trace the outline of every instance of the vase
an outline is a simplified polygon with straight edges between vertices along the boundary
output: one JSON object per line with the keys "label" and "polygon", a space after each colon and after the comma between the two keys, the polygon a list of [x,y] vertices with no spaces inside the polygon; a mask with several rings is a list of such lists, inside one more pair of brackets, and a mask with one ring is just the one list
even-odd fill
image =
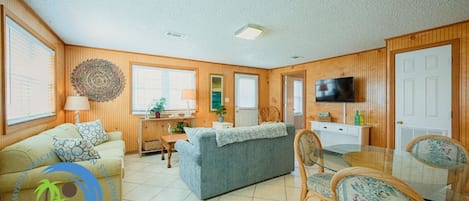
{"label": "vase", "polygon": [[223,116],[219,116],[218,119],[219,122],[224,122],[224,117]]}
{"label": "vase", "polygon": [[155,118],[160,118],[160,112],[155,112]]}

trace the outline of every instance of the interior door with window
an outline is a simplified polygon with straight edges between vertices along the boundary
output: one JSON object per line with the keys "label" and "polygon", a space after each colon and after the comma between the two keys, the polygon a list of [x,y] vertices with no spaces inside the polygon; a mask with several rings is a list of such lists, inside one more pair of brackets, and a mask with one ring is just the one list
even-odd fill
{"label": "interior door with window", "polygon": [[304,96],[303,91],[303,75],[285,75],[284,78],[284,113],[283,111],[284,117],[284,122],[286,123],[295,125],[295,129],[300,129],[304,128],[304,117],[303,110],[304,106],[303,97]]}
{"label": "interior door with window", "polygon": [[414,51],[397,54],[395,56],[395,126],[395,148],[398,150],[404,150],[409,141],[418,136],[429,134],[438,134],[451,137],[451,92],[451,70],[452,66],[451,62],[451,45],[447,45],[437,47]]}
{"label": "interior door with window", "polygon": [[235,73],[235,123],[236,127],[258,125],[258,75],[253,75]]}

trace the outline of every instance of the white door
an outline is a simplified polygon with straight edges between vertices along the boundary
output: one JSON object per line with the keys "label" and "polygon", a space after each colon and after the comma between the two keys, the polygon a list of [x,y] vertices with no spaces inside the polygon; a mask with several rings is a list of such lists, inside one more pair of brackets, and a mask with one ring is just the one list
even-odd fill
{"label": "white door", "polygon": [[284,117],[284,122],[286,123],[295,125],[295,129],[300,129],[304,128],[304,116],[303,112],[304,104],[303,100],[304,94],[303,88],[304,84],[304,78],[303,80],[304,75],[300,75],[288,76],[288,75],[284,77]]}
{"label": "white door", "polygon": [[284,76],[284,122],[290,124],[294,124],[294,86],[293,82],[294,80],[292,77],[288,76]]}
{"label": "white door", "polygon": [[439,134],[451,137],[451,45],[446,45],[437,47],[397,54],[395,56],[395,126],[395,148],[399,150],[404,150],[407,143],[415,137],[427,134]]}
{"label": "white door", "polygon": [[235,74],[235,123],[236,127],[258,125],[258,76],[256,75],[239,74]]}

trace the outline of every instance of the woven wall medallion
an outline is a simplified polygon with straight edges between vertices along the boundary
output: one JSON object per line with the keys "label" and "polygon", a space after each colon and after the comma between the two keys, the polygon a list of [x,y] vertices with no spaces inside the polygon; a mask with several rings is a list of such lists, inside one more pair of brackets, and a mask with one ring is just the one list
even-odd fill
{"label": "woven wall medallion", "polygon": [[91,100],[99,102],[104,102],[112,100],[119,96],[123,90],[125,86],[125,78],[121,70],[111,62],[101,59],[90,59],[83,62],[76,66],[71,75],[71,82],[77,93],[83,96],[87,96]]}

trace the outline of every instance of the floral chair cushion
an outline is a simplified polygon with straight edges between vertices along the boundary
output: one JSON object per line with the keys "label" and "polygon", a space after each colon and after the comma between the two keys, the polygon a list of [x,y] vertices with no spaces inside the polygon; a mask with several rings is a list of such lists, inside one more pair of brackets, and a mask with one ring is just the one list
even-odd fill
{"label": "floral chair cushion", "polygon": [[405,201],[410,199],[397,189],[392,186],[381,181],[373,178],[362,176],[348,176],[343,179],[337,184],[336,189],[336,196],[339,201]]}
{"label": "floral chair cushion", "polygon": [[458,163],[467,163],[467,159],[464,151],[459,147],[453,143],[449,141],[442,139],[428,138],[420,141],[412,147],[411,153],[418,158],[423,161],[437,166],[444,167],[448,167],[454,166]]}
{"label": "floral chair cushion", "polygon": [[54,148],[57,155],[63,162],[74,162],[99,159],[100,157],[99,153],[95,150],[93,145],[88,141],[84,139],[78,138],[54,138],[53,141]]}
{"label": "floral chair cushion", "polygon": [[76,124],[77,128],[83,139],[90,141],[94,146],[98,145],[108,140],[108,136],[105,132],[103,128],[100,120],[96,120],[96,121],[82,123],[78,123]]}
{"label": "floral chair cushion", "polygon": [[332,198],[332,194],[330,186],[331,184],[331,179],[333,175],[334,174],[328,173],[316,173],[309,177],[308,176],[307,183],[308,188],[315,192],[317,192],[329,198]]}

